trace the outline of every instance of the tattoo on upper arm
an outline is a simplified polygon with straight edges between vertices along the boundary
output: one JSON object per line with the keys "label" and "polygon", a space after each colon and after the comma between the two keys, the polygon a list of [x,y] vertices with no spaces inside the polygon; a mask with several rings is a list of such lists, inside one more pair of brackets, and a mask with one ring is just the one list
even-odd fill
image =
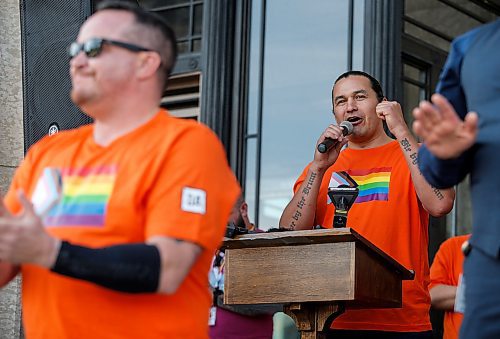
{"label": "tattoo on upper arm", "polygon": [[302,190],[302,195],[299,201],[296,206],[297,208],[292,218],[295,221],[291,221],[289,228],[294,231],[296,225],[295,222],[299,220],[302,215],[301,211],[305,205],[306,203],[306,196],[309,195],[309,194],[316,179],[317,175],[315,172],[311,172],[311,174],[305,186]]}

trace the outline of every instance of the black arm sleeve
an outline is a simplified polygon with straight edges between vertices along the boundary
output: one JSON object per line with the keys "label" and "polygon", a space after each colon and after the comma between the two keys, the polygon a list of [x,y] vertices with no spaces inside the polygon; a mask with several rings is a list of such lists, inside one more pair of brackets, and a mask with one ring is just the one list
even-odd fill
{"label": "black arm sleeve", "polygon": [[110,289],[123,292],[134,293],[153,293],[157,291],[159,282],[161,262],[159,251],[156,246],[144,244],[126,244],[94,249],[71,244],[63,240],[56,262],[51,270],[52,271],[59,274],[78,279],[85,280]]}

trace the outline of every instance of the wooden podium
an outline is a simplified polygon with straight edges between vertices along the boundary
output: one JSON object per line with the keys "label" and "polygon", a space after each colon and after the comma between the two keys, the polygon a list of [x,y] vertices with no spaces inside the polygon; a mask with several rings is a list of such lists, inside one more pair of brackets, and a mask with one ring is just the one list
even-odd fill
{"label": "wooden podium", "polygon": [[225,250],[225,270],[224,303],[236,305],[261,304],[284,304],[284,311],[295,320],[302,338],[321,338],[323,330],[328,329],[335,317],[342,313],[345,306],[352,308],[399,308],[402,303],[402,280],[412,280],[415,274],[408,270],[360,235],[353,229],[348,228],[248,234],[239,236],[234,239],[225,239],[222,246]]}

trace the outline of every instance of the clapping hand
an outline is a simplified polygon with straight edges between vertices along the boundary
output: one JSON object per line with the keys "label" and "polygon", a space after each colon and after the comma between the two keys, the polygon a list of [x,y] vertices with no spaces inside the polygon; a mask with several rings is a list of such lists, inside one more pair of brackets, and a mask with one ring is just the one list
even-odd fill
{"label": "clapping hand", "polygon": [[424,143],[431,153],[441,159],[451,159],[457,157],[474,144],[476,138],[478,126],[478,115],[474,112],[470,112],[466,115],[464,120],[460,119],[455,110],[445,97],[439,94],[434,94],[431,99],[432,103],[423,100],[413,111],[414,120],[413,127],[414,132],[423,139]]}

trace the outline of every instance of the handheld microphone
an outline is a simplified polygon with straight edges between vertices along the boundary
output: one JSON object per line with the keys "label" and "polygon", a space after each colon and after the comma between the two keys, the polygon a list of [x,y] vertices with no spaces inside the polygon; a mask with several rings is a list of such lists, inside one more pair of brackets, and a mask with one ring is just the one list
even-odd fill
{"label": "handheld microphone", "polygon": [[[321,153],[325,153],[331,149],[333,147],[338,144],[338,140],[336,140],[326,137],[319,145],[318,143],[317,150]],[[353,124],[348,121],[342,121],[339,126],[342,130],[342,134],[345,136],[352,134],[353,130]]]}

